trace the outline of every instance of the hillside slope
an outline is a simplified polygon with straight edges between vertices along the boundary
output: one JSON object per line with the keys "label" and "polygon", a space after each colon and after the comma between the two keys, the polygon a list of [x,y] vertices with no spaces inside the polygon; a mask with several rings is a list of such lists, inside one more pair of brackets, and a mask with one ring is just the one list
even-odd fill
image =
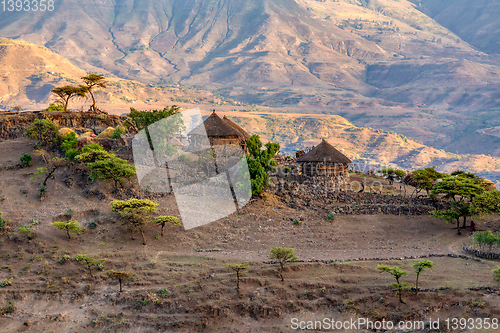
{"label": "hillside slope", "polygon": [[412,0],[413,3],[419,4],[418,9],[427,14],[445,27],[449,29],[466,41],[478,48],[481,51],[494,54],[500,54],[500,40],[498,37],[500,33],[500,7],[497,1],[493,0],[477,0],[473,1],[461,0]]}

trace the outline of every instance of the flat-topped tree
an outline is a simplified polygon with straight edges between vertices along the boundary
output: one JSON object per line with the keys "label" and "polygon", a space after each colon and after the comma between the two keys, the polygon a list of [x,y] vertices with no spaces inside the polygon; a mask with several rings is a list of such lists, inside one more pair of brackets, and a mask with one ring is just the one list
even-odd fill
{"label": "flat-topped tree", "polygon": [[159,216],[155,218],[154,222],[161,225],[161,234],[162,238],[164,236],[164,232],[163,231],[166,224],[167,223],[169,223],[173,225],[180,225],[180,221],[179,218],[172,216]]}
{"label": "flat-topped tree", "polygon": [[84,230],[80,228],[78,222],[75,220],[70,220],[68,221],[60,221],[52,222],[51,225],[52,225],[60,230],[66,231],[68,238],[69,241],[71,238],[70,234],[80,234],[84,232]]}
{"label": "flat-topped tree", "polygon": [[66,85],[66,86],[54,88],[51,92],[58,96],[60,100],[58,101],[63,105],[64,109],[64,112],[66,112],[68,107],[69,102],[72,98],[77,97],[86,97],[87,91],[88,93],[87,87],[86,87],[82,85],[76,86]]}
{"label": "flat-topped tree", "polygon": [[148,226],[151,221],[151,215],[155,212],[158,204],[146,199],[137,199],[133,198],[128,200],[114,200],[111,204],[111,211],[119,213],[121,217],[123,224],[129,227],[132,231],[137,230],[141,233],[143,240],[143,245],[146,245],[146,241],[144,233],[144,229]]}
{"label": "flat-topped tree", "polygon": [[416,282],[415,286],[416,290],[416,294],[418,294],[419,288],[419,277],[422,272],[427,268],[432,269],[434,268],[434,265],[432,261],[426,260],[421,260],[413,265],[416,275]]}
{"label": "flat-topped tree", "polygon": [[133,275],[131,272],[125,271],[121,271],[109,270],[108,272],[107,270],[107,275],[111,278],[119,281],[119,291],[122,292],[122,281],[125,280],[131,279]]}
{"label": "flat-topped tree", "polygon": [[445,210],[437,210],[430,213],[437,217],[449,222],[455,219],[457,224],[457,232],[459,236],[461,234],[459,222],[461,217],[464,219],[464,227],[465,227],[467,217],[472,216],[472,203],[477,196],[479,196],[485,192],[485,190],[479,178],[472,178],[467,176],[457,175],[456,176],[444,178],[440,181],[435,183],[430,193],[430,198],[436,198],[442,194],[442,199],[451,200],[452,204],[451,209]]}
{"label": "flat-topped tree", "polygon": [[411,284],[400,282],[400,278],[408,274],[408,272],[403,270],[397,266],[389,267],[391,266],[385,265],[378,265],[378,269],[382,274],[382,272],[386,272],[390,274],[396,279],[396,283],[390,285],[398,288],[398,292],[399,298],[400,303],[404,303],[402,300],[402,291],[405,286],[409,286]]}
{"label": "flat-topped tree", "polygon": [[284,282],[283,271],[284,270],[284,266],[286,263],[290,263],[295,261],[299,258],[293,253],[295,249],[294,248],[278,247],[272,247],[270,251],[269,259],[276,259],[276,260],[279,265],[279,275],[281,278],[282,282]]}
{"label": "flat-topped tree", "polygon": [[94,90],[97,88],[103,88],[103,89],[107,88],[108,82],[104,76],[99,74],[90,74],[81,78],[84,82],[84,84],[87,90],[91,97],[93,102],[92,106],[94,111],[96,108],[96,102],[94,94]]}
{"label": "flat-topped tree", "polygon": [[227,266],[235,272],[237,277],[237,289],[239,292],[240,288],[240,273],[241,275],[243,271],[249,268],[248,264],[244,263],[242,264],[227,264]]}
{"label": "flat-topped tree", "polygon": [[89,271],[89,275],[94,278],[93,274],[92,273],[92,268],[99,265],[103,262],[107,260],[108,259],[100,259],[95,256],[90,256],[86,254],[79,254],[75,256],[76,260],[86,265]]}

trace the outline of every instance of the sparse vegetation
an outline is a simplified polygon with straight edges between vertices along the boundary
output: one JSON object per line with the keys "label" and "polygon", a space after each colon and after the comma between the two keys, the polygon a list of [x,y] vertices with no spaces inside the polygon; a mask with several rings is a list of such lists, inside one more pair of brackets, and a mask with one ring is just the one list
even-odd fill
{"label": "sparse vegetation", "polygon": [[86,265],[89,272],[89,274],[93,279],[94,277],[92,271],[93,267],[97,267],[100,263],[101,264],[108,259],[100,259],[96,257],[98,256],[90,256],[86,254],[79,254],[75,257],[77,261],[82,263],[82,264]]}
{"label": "sparse vegetation", "polygon": [[422,272],[426,269],[433,269],[434,267],[434,265],[432,261],[428,260],[421,260],[413,265],[416,275],[416,281],[415,286],[416,294],[418,294],[419,288],[419,277]]}
{"label": "sparse vegetation", "polygon": [[146,199],[137,199],[133,198],[125,201],[120,200],[116,200],[111,203],[111,211],[119,213],[121,217],[123,224],[129,227],[132,231],[137,230],[141,233],[143,240],[143,245],[146,245],[146,239],[144,233],[144,229],[151,223],[151,214],[155,212],[158,204]]}
{"label": "sparse vegetation", "polygon": [[159,216],[155,218],[154,222],[161,225],[161,234],[162,238],[164,236],[164,232],[163,231],[166,224],[167,223],[169,223],[173,225],[180,225],[180,221],[179,218],[172,216]]}
{"label": "sparse vegetation", "polygon": [[23,164],[24,167],[28,167],[32,160],[32,159],[31,155],[30,155],[26,153],[21,156],[20,160]]}
{"label": "sparse vegetation", "polygon": [[67,221],[53,222],[50,224],[52,225],[58,229],[66,232],[68,237],[68,240],[71,240],[71,234],[80,234],[84,232],[84,230],[80,228],[78,222],[75,220],[71,220]]}
{"label": "sparse vegetation", "polygon": [[402,299],[402,290],[406,287],[411,285],[407,283],[403,283],[400,281],[401,277],[402,277],[408,274],[408,272],[403,270],[397,266],[389,267],[391,266],[385,265],[378,265],[377,269],[381,272],[386,272],[390,274],[396,279],[396,283],[389,285],[396,287],[398,290],[398,294],[400,303],[404,303]]}
{"label": "sparse vegetation", "polygon": [[239,291],[240,289],[240,276],[243,272],[249,268],[248,264],[244,263],[242,264],[227,264],[228,267],[236,273],[237,290]]}
{"label": "sparse vegetation", "polygon": [[283,271],[286,263],[291,263],[297,260],[298,258],[294,253],[295,248],[277,247],[272,247],[270,251],[269,259],[276,259],[276,261],[279,266],[279,270],[278,273],[283,283],[284,281]]}
{"label": "sparse vegetation", "polygon": [[121,292],[123,291],[122,286],[122,281],[125,280],[131,279],[133,275],[131,272],[125,271],[121,271],[109,270],[108,272],[107,270],[107,275],[111,278],[119,281],[119,291]]}

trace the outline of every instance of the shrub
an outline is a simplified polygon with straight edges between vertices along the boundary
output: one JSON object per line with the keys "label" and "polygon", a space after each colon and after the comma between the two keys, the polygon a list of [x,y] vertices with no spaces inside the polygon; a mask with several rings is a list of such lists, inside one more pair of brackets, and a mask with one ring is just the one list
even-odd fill
{"label": "shrub", "polygon": [[265,186],[267,186],[269,177],[267,172],[272,170],[277,165],[273,158],[280,149],[280,144],[269,142],[265,145],[266,149],[262,150],[262,143],[258,135],[251,136],[246,145],[249,153],[247,160],[250,175],[252,190],[252,194],[256,196],[261,194]]}
{"label": "shrub", "polygon": [[64,106],[59,103],[50,103],[49,107],[45,109],[41,110],[44,111],[49,111],[47,112],[54,111],[64,111]]}
{"label": "shrub", "polygon": [[101,145],[97,143],[92,143],[85,146],[81,149],[81,152],[82,154],[85,153],[92,151],[104,151],[104,147]]}
{"label": "shrub", "polygon": [[78,156],[80,154],[79,150],[75,148],[76,149],[68,149],[70,150],[66,151],[65,156],[68,160],[73,161],[75,160],[76,156]]}
{"label": "shrub", "polygon": [[85,254],[79,254],[75,257],[77,261],[81,262],[86,265],[89,271],[89,276],[94,277],[92,273],[92,267],[97,266],[103,262],[107,260],[108,259],[100,259],[95,256],[89,256]]}
{"label": "shrub", "polygon": [[124,132],[124,128],[122,126],[118,126],[115,130],[113,134],[112,139],[119,139],[123,133]]}
{"label": "shrub", "polygon": [[31,126],[25,131],[25,135],[29,138],[39,140],[42,144],[49,145],[53,145],[57,142],[58,136],[58,126],[53,122],[49,119],[35,119]]}
{"label": "shrub", "polygon": [[28,167],[30,163],[32,160],[32,159],[31,155],[30,155],[26,153],[21,156],[20,161],[22,162],[24,167]]}
{"label": "shrub", "polygon": [[241,289],[240,288],[240,274],[242,274],[244,270],[248,269],[248,265],[245,263],[241,264],[228,264],[226,265],[236,273],[237,281],[237,290]]}
{"label": "shrub", "polygon": [[89,225],[89,226],[91,229],[95,229],[97,226],[97,224],[95,220],[93,219],[91,219]]}
{"label": "shrub", "polygon": [[80,234],[84,232],[84,230],[80,228],[77,221],[75,220],[68,220],[70,221],[52,222],[51,225],[52,225],[58,229],[66,232],[69,240],[71,239],[70,233],[79,234]]}
{"label": "shrub", "polygon": [[294,248],[278,247],[272,247],[270,251],[269,259],[275,259],[279,265],[279,275],[281,279],[283,283],[284,281],[283,273],[284,265],[289,262],[293,262],[297,260],[297,256],[293,253],[295,249]]}
{"label": "shrub", "polygon": [[1,217],[2,213],[1,211],[0,214],[0,235],[6,233],[10,228],[7,224],[11,222],[10,220],[5,220]]}
{"label": "shrub", "polygon": [[126,280],[130,279],[133,275],[133,274],[127,271],[117,271],[111,270],[107,272],[107,275],[111,278],[119,281],[120,291],[120,292],[124,291],[122,289],[122,280]]}
{"label": "shrub", "polygon": [[119,200],[115,200],[111,202],[111,212],[117,212],[120,214],[123,224],[128,226],[132,230],[136,229],[141,233],[143,240],[143,245],[146,245],[146,240],[144,234],[144,230],[148,225],[151,220],[151,216],[150,215],[156,211],[156,207],[158,204],[149,200],[145,199],[137,199],[133,198],[125,201]]}
{"label": "shrub", "polygon": [[71,132],[61,138],[61,149],[62,149],[64,153],[68,152],[69,150],[76,149],[77,145],[78,145],[78,141],[76,138],[76,134],[73,132]]}

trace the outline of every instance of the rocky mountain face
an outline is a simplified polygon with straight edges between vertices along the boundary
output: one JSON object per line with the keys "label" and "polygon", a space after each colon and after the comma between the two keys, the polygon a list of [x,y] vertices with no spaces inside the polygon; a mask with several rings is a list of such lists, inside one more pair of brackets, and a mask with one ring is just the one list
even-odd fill
{"label": "rocky mountain face", "polygon": [[[499,156],[496,115],[499,108],[500,60],[494,55],[497,38],[495,1],[476,1],[471,11],[467,10],[467,1],[347,0],[327,1],[305,0],[143,0],[95,0],[91,1],[58,0],[52,13],[32,12],[0,12],[0,36],[23,40],[42,45],[64,57],[83,70],[102,72],[147,83],[161,83],[195,86],[241,102],[283,107],[303,113],[340,114],[357,125],[393,130],[419,140],[429,145],[459,153],[481,153]],[[121,96],[123,103],[150,99],[145,93],[139,96],[130,91]]]}

